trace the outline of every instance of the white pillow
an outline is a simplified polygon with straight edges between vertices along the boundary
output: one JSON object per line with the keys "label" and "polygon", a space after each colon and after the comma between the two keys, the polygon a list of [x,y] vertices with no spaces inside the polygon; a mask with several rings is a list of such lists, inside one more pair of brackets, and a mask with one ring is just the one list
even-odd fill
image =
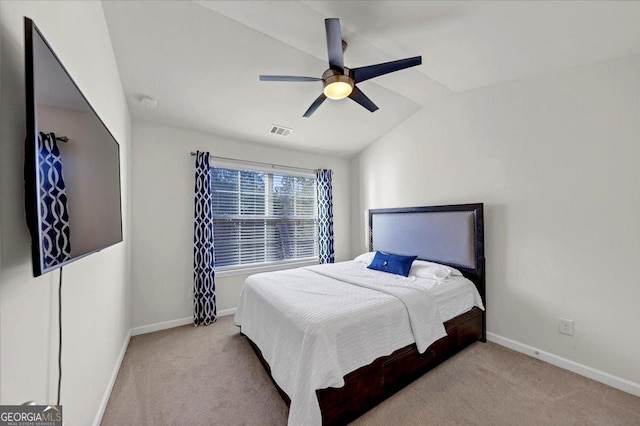
{"label": "white pillow", "polygon": [[[412,265],[409,275],[410,276],[439,280],[443,280],[451,276],[463,276],[461,272],[454,268],[436,263],[422,260],[415,260]],[[354,261],[368,265],[372,262],[376,252],[368,252],[360,255],[355,258]]]}
{"label": "white pillow", "polygon": [[454,268],[436,263],[421,260],[417,260],[413,262],[409,275],[411,275],[418,277],[439,280],[443,280],[451,276],[462,276],[461,272]]}
{"label": "white pillow", "polygon": [[363,263],[367,265],[371,264],[375,255],[375,252],[368,252],[362,254],[358,256],[353,260],[356,262]]}

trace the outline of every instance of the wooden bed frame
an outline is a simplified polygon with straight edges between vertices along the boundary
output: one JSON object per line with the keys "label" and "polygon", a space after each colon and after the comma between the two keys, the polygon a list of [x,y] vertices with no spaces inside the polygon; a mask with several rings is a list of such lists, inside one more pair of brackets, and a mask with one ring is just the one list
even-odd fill
{"label": "wooden bed frame", "polygon": [[[475,204],[385,209],[373,209],[369,211],[370,249],[408,255],[419,254],[419,258],[451,266],[459,270],[475,284],[486,308],[483,209],[483,203]],[[476,307],[444,323],[448,335],[433,343],[423,355],[418,352],[415,344],[408,345],[344,376],[345,385],[340,388],[327,388],[316,391],[322,415],[322,425],[345,425],[358,417],[470,344],[479,340],[486,343],[486,329],[485,312]],[[280,388],[271,375],[270,367],[263,357],[259,348],[247,338],[283,399],[290,405],[289,396]]]}

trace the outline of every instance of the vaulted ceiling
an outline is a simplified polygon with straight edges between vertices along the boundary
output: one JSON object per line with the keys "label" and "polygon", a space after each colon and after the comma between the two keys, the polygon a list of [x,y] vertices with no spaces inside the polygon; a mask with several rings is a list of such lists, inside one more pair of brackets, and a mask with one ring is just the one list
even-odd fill
{"label": "vaulted ceiling", "polygon": [[[640,53],[640,2],[588,1],[546,2],[516,1],[208,1],[109,1],[102,1],[121,76],[134,119],[199,130],[257,142],[348,157],[354,155],[432,100],[452,93],[590,63]],[[282,74],[320,77],[327,66],[324,18],[340,17],[343,39],[348,42],[344,64],[350,68],[421,55],[424,64],[361,83],[359,87],[381,108],[373,114],[350,100],[325,101],[310,119],[301,116],[322,90],[322,83],[279,83],[258,81],[258,74]],[[268,133],[272,123],[295,129],[286,138]],[[158,109],[146,109],[139,101],[143,94],[158,99]]]}

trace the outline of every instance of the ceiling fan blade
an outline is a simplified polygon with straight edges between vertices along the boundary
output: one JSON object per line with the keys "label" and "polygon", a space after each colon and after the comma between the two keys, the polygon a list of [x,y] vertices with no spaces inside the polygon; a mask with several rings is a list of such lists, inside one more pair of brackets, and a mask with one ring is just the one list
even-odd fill
{"label": "ceiling fan blade", "polygon": [[325,19],[325,23],[327,44],[328,56],[330,68],[342,72],[344,71],[344,64],[341,33],[340,22],[338,18]]}
{"label": "ceiling fan blade", "polygon": [[323,103],[326,98],[326,97],[323,92],[312,104],[304,114],[303,117],[308,118],[312,115],[319,106]]}
{"label": "ceiling fan blade", "polygon": [[422,63],[421,55],[416,57],[408,58],[379,64],[356,68],[350,70],[353,80],[357,83],[382,75],[419,65]]}
{"label": "ceiling fan blade", "polygon": [[297,76],[275,75],[260,75],[259,77],[260,81],[267,81],[290,82],[303,82],[318,81],[322,81],[322,78],[311,77]]}
{"label": "ceiling fan blade", "polygon": [[354,86],[353,90],[349,96],[353,100],[371,112],[373,112],[379,109],[357,86]]}

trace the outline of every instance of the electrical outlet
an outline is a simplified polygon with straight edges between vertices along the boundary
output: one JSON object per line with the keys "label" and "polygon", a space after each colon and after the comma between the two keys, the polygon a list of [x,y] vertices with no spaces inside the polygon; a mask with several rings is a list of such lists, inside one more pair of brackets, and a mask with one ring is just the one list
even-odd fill
{"label": "electrical outlet", "polygon": [[559,332],[570,336],[574,336],[574,321],[570,319],[560,318],[559,319]]}

